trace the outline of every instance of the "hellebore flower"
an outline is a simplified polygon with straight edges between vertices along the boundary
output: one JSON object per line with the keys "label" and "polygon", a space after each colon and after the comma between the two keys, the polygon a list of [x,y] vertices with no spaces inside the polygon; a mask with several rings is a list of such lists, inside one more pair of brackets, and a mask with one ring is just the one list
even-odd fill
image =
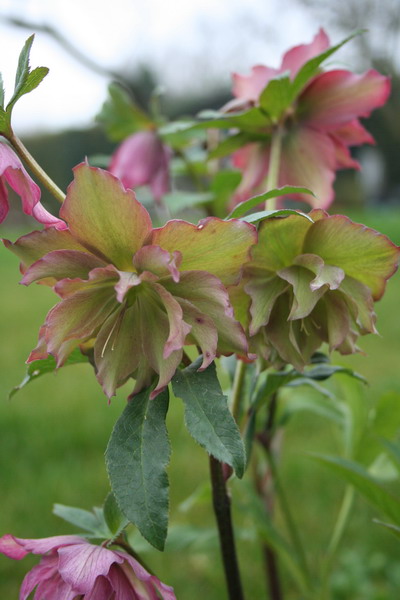
{"label": "hellebore flower", "polygon": [[[390,80],[373,69],[359,76],[347,70],[321,71],[310,79],[278,118],[271,118],[270,123],[256,132],[258,141],[247,144],[234,153],[233,162],[243,173],[243,179],[234,196],[233,203],[238,203],[257,193],[265,191],[262,187],[269,169],[271,138],[278,130],[282,138],[278,186],[291,185],[309,187],[317,197],[313,201],[311,196],[299,194],[290,198],[312,203],[314,207],[327,208],[334,199],[333,185],[336,170],[343,168],[359,168],[359,164],[350,156],[349,147],[366,143],[374,143],[374,139],[360,123],[359,117],[368,117],[371,111],[385,103],[390,92]],[[294,47],[284,55],[281,66],[277,69],[259,65],[253,67],[250,76],[234,74],[233,92],[235,98],[225,109],[242,109],[260,105],[262,93],[271,80],[286,73],[292,82],[305,63],[329,48],[329,38],[321,28],[311,43]]]}
{"label": "hellebore flower", "polygon": [[172,153],[171,149],[164,145],[155,131],[143,131],[132,135],[122,142],[113,155],[109,168],[110,172],[122,181],[123,185],[127,188],[132,189],[144,185],[149,185],[156,202],[159,202],[163,196],[170,191],[169,163]]}
{"label": "hellebore flower", "polygon": [[35,600],[72,600],[76,599],[97,600],[125,600],[130,599],[135,600],[176,600],[173,588],[164,584],[155,576],[148,573],[140,563],[125,552],[91,544],[84,538],[74,535],[57,536],[39,539],[21,539],[8,534],[0,538],[0,552],[13,559],[20,560],[30,553],[42,555],[41,561],[24,578],[20,591],[19,600],[26,600],[36,587]]}
{"label": "hellebore flower", "polygon": [[9,211],[8,193],[6,183],[21,197],[23,212],[28,215],[32,215],[37,221],[43,224],[47,227],[53,226],[59,229],[64,229],[67,227],[65,223],[51,214],[44,208],[40,202],[41,191],[39,187],[31,178],[25,169],[21,161],[11,148],[6,143],[0,143],[0,223],[4,221]]}
{"label": "hellebore flower", "polygon": [[119,181],[108,172],[82,164],[75,168],[75,180],[69,187],[61,212],[69,227],[66,231],[46,230],[23,236],[14,244],[4,243],[23,260],[25,273],[21,283],[29,284],[35,281],[51,284],[61,300],[49,313],[39,335],[39,343],[27,361],[43,358],[49,353],[56,357],[58,366],[62,365],[72,350],[83,343],[94,343],[94,357],[98,379],[108,397],[131,376],[136,379],[134,394],[149,386],[156,374],[158,381],[153,397],[167,386],[182,358],[184,344],[196,344],[204,354],[201,369],[206,369],[218,353],[247,353],[247,342],[243,329],[234,317],[225,285],[235,284],[240,278],[243,263],[248,261],[250,248],[256,241],[256,231],[253,226],[238,220],[225,221],[209,217],[196,226],[184,221],[172,220],[161,228],[153,229],[149,215],[131,190],[125,190]]}
{"label": "hellebore flower", "polygon": [[258,245],[253,248],[251,261],[245,267],[241,288],[232,288],[232,298],[237,318],[248,327],[250,338],[250,348],[276,367],[289,362],[300,372],[309,362],[312,355],[323,342],[328,342],[330,350],[338,350],[342,355],[357,352],[356,341],[359,335],[376,332],[373,302],[380,299],[384,292],[387,279],[396,271],[400,250],[385,236],[360,224],[356,224],[342,215],[328,216],[323,210],[311,210],[310,215],[314,223],[299,215],[265,220],[260,227]]}

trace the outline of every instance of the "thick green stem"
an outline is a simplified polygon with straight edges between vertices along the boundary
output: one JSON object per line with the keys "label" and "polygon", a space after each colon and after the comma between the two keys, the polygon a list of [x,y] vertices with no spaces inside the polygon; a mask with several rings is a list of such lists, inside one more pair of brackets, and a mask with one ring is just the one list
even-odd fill
{"label": "thick green stem", "polygon": [[[270,191],[278,186],[282,144],[282,136],[283,132],[280,126],[278,125],[272,134],[269,168],[266,180],[266,191]],[[273,198],[266,201],[265,206],[265,210],[274,210],[276,207],[277,198]]]}
{"label": "thick green stem", "polygon": [[12,132],[7,138],[11,145],[20,158],[24,161],[35,176],[57,200],[57,201],[61,203],[65,200],[65,195],[41,167],[29,152],[18,137]]}
{"label": "thick green stem", "polygon": [[232,413],[235,420],[238,424],[241,413],[241,406],[243,387],[244,384],[247,365],[243,360],[237,360],[236,368],[234,378],[232,390],[232,400],[231,404],[232,408]]}
{"label": "thick green stem", "polygon": [[221,463],[210,455],[210,474],[212,487],[213,505],[218,527],[220,545],[224,568],[229,600],[244,600],[242,587],[237,558],[231,514],[231,501],[227,489]]}

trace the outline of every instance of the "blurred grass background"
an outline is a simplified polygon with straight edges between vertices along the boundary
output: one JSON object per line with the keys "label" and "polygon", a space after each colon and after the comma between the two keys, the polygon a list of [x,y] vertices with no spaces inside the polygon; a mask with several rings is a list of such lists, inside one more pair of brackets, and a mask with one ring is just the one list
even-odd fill
{"label": "blurred grass background", "polygon": [[[55,303],[54,292],[42,286],[31,286],[29,290],[19,284],[18,260],[1,247],[0,252],[1,302],[0,459],[1,508],[0,513],[0,533],[9,532],[21,537],[42,537],[74,532],[73,528],[50,513],[54,502],[87,508],[101,504],[108,490],[103,455],[113,424],[123,409],[129,386],[122,389],[109,406],[88,364],[61,369],[57,374],[44,376],[22,390],[10,402],[7,398],[9,390],[21,381],[25,373],[24,361],[36,342],[38,329],[50,307]],[[294,502],[296,518],[310,554],[310,563],[316,566],[323,555],[344,489],[343,483],[308,458],[306,452],[337,452],[334,427],[315,415],[300,412],[291,420],[286,428],[281,464],[282,479],[289,498]],[[400,585],[400,542],[371,522],[377,515],[358,497],[350,525],[336,563],[332,581],[332,597],[336,600],[391,600],[397,596]],[[360,341],[367,356],[334,357],[333,361],[349,365],[368,378],[370,385],[366,390],[366,402],[374,402],[384,393],[397,393],[400,403],[400,322],[399,318],[400,278],[398,273],[389,283],[386,295],[377,305],[379,336],[371,336]],[[172,401],[168,421],[173,452],[169,471],[171,486],[171,524],[212,527],[214,522],[210,503],[196,503],[186,512],[178,509],[180,503],[208,478],[208,461],[204,452],[188,437],[183,425],[183,413],[180,402]],[[208,546],[199,544],[192,551],[172,549],[163,554],[152,551],[144,557],[163,580],[174,586],[178,598],[196,600],[221,600],[225,594],[215,537]],[[239,555],[247,596],[251,600],[266,597],[261,555],[257,544],[251,539],[250,520],[240,495],[234,506],[236,522],[249,539],[239,540]],[[29,556],[21,562],[15,562],[0,556],[0,597],[11,600],[18,597],[19,586],[25,571],[38,560]],[[356,210],[350,216],[389,235],[396,243],[400,243],[400,212]],[[282,571],[288,599],[298,599],[289,577]],[[3,236],[15,240],[17,233],[4,228]],[[235,494],[242,484],[234,482]]]}

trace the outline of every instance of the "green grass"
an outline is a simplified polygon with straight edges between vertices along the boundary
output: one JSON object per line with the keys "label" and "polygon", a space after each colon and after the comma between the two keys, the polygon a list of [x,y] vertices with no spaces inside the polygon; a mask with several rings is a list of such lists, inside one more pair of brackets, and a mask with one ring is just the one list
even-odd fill
{"label": "green grass", "polygon": [[[38,329],[50,307],[55,303],[54,293],[42,286],[19,287],[18,263],[15,257],[0,248],[0,275],[2,283],[2,308],[0,356],[0,470],[1,492],[0,534],[9,532],[21,537],[39,537],[74,532],[73,528],[52,515],[51,508],[55,502],[87,508],[101,503],[108,490],[103,455],[113,424],[123,409],[129,386],[122,389],[109,406],[88,365],[69,367],[35,381],[17,394],[11,402],[7,398],[8,391],[24,377],[24,359],[36,343]],[[294,501],[295,517],[309,548],[311,563],[316,567],[324,552],[343,492],[343,484],[309,458],[307,452],[338,451],[338,436],[334,427],[315,415],[300,413],[289,422],[284,435],[281,457],[281,473],[288,497]],[[398,561],[400,546],[395,538],[370,522],[377,514],[358,498],[333,578],[335,600],[388,600],[396,597],[396,586],[400,585]],[[400,279],[398,274],[389,284],[387,293],[377,307],[380,336],[371,336],[361,341],[367,356],[335,357],[339,363],[350,365],[368,378],[371,383],[366,393],[366,402],[372,402],[384,392],[392,391],[400,393],[400,321],[398,317],[398,299],[400,295]],[[213,516],[209,502],[200,502],[187,512],[179,511],[179,504],[207,479],[208,458],[185,432],[181,403],[172,402],[168,422],[173,452],[169,473],[171,484],[171,522],[191,526],[213,526]],[[215,539],[211,547],[198,546],[195,552],[172,550],[162,554],[152,551],[145,555],[146,560],[166,582],[174,585],[178,598],[220,600],[226,596]],[[247,595],[251,600],[266,597],[260,550],[252,540],[239,540],[239,552]],[[17,599],[20,582],[28,567],[37,561],[32,557],[18,563],[0,556],[0,598]],[[400,244],[400,214],[379,214],[365,213],[351,216],[390,235]],[[234,504],[235,519],[240,528],[250,530],[251,520],[241,493]],[[299,597],[292,587],[290,577],[282,571],[288,598],[295,600]],[[234,482],[235,494],[242,484]]]}

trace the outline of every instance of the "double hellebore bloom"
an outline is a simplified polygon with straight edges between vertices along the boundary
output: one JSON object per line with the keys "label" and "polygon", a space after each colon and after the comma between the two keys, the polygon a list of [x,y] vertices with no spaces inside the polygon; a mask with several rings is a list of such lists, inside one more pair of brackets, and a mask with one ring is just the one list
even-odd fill
{"label": "double hellebore bloom", "polygon": [[7,144],[0,142],[0,223],[4,221],[9,211],[8,191],[6,185],[7,184],[21,197],[23,212],[28,215],[32,215],[37,221],[48,227],[53,225],[58,229],[65,229],[66,225],[63,221],[53,216],[44,208],[40,202],[41,191],[37,184],[30,177],[19,158]]}
{"label": "double hellebore bloom", "polygon": [[323,342],[327,342],[330,349],[346,354],[357,351],[356,341],[358,336],[376,332],[373,302],[380,299],[383,295],[387,279],[395,272],[399,258],[399,249],[385,236],[362,225],[356,224],[342,215],[328,216],[323,210],[311,210],[310,215],[314,223],[299,215],[265,220],[259,229],[259,244],[253,248],[251,262],[246,265],[242,284],[249,297],[246,301],[243,295],[238,295],[238,288],[232,288],[236,297],[232,299],[237,309],[238,318],[247,324],[250,336],[250,349],[278,367],[288,362],[301,371],[309,362],[312,355]]}
{"label": "double hellebore bloom", "polygon": [[131,190],[125,190],[119,181],[108,172],[82,164],[75,169],[75,179],[69,188],[60,215],[68,224],[69,230],[57,231],[53,228],[22,237],[14,244],[6,242],[7,246],[23,260],[23,284],[39,281],[52,285],[62,300],[50,311],[40,332],[39,343],[28,360],[41,359],[52,353],[60,367],[73,349],[83,343],[94,344],[94,357],[98,379],[109,397],[131,376],[136,379],[134,394],[149,386],[156,375],[159,379],[152,398],[167,386],[181,361],[185,344],[196,344],[204,354],[201,369],[206,369],[218,353],[246,353],[247,343],[243,329],[234,317],[225,285],[235,284],[239,280],[243,263],[248,260],[250,247],[257,241],[255,227],[238,220],[224,221],[212,217],[204,220],[197,226],[178,220],[169,221],[163,228],[153,229],[149,215]]}
{"label": "double hellebore bloom", "polygon": [[0,540],[0,552],[13,559],[20,560],[30,553],[42,555],[41,562],[26,574],[20,590],[19,600],[26,600],[35,588],[35,600],[82,600],[108,600],[112,598],[116,600],[176,600],[173,588],[164,584],[155,576],[147,572],[139,562],[125,552],[91,544],[84,538],[74,535],[57,536],[40,539],[22,539],[6,534]]}
{"label": "double hellebore bloom", "polygon": [[164,145],[155,131],[143,131],[130,136],[122,142],[113,155],[109,168],[110,172],[120,179],[125,187],[131,189],[141,186],[146,185],[150,186],[151,191],[156,202],[160,202],[161,198],[170,191],[169,161],[172,153],[171,149]]}
{"label": "double hellebore bloom", "polygon": [[[390,80],[374,70],[358,75],[343,69],[319,72],[303,84],[288,107],[277,118],[273,117],[256,131],[258,141],[247,144],[234,153],[233,162],[243,173],[243,178],[234,198],[235,204],[257,193],[264,192],[263,185],[269,169],[270,160],[271,138],[278,133],[282,138],[278,185],[306,186],[313,191],[317,198],[299,194],[291,198],[312,203],[314,207],[327,208],[334,199],[333,185],[336,170],[343,168],[359,168],[358,163],[350,156],[349,147],[375,141],[360,123],[359,117],[368,117],[373,109],[383,105],[387,99],[390,91]],[[236,99],[229,103],[227,109],[243,109],[262,105],[263,91],[273,79],[287,75],[292,83],[306,62],[327,50],[330,45],[328,35],[321,29],[311,43],[294,47],[284,55],[281,66],[277,69],[259,65],[253,67],[250,76],[234,74],[233,93]]]}

